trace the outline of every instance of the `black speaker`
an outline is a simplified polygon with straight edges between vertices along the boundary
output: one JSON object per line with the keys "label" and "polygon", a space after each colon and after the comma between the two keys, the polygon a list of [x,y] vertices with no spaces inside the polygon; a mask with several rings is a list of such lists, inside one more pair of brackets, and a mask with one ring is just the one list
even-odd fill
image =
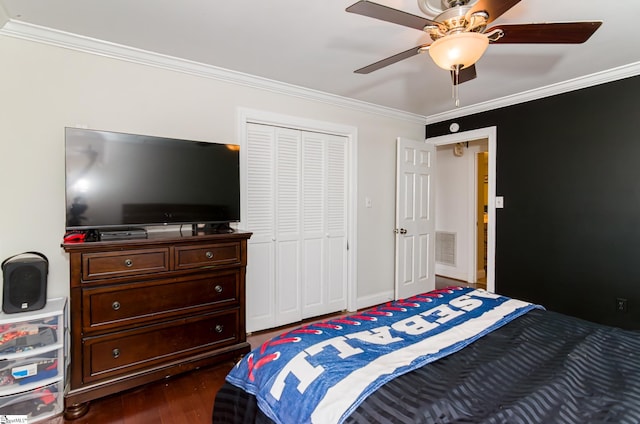
{"label": "black speaker", "polygon": [[47,289],[48,259],[42,254],[38,252],[25,252],[8,258],[3,261],[1,266],[3,274],[3,291],[2,310],[6,313],[13,313],[31,311],[41,309],[46,305]]}

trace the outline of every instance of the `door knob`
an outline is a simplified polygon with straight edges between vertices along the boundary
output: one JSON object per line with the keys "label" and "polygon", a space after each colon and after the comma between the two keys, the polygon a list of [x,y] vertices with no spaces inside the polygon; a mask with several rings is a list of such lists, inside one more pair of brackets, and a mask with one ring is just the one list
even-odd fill
{"label": "door knob", "polygon": [[407,232],[407,230],[403,228],[399,229],[395,228],[397,229],[394,229],[394,233],[399,234],[406,234]]}

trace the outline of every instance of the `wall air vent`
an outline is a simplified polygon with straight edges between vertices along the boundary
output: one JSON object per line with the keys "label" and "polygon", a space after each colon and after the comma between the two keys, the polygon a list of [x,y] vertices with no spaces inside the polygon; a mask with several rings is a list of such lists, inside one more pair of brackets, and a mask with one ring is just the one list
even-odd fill
{"label": "wall air vent", "polygon": [[454,267],[456,266],[456,233],[450,232],[436,231],[435,251],[435,260],[437,263]]}

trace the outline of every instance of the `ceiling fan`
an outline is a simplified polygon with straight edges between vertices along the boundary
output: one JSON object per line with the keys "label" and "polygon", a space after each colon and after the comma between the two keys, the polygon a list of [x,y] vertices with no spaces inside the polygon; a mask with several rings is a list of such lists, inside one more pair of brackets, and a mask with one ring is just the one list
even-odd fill
{"label": "ceiling fan", "polygon": [[434,3],[441,2],[436,10],[441,12],[433,20],[366,0],[360,0],[346,9],[346,11],[424,31],[430,36],[431,42],[417,46],[359,69],[354,73],[367,74],[423,52],[428,51],[437,65],[451,72],[454,86],[476,78],[475,64],[490,44],[552,43],[577,44],[585,42],[601,25],[602,21],[514,24],[503,24],[487,28],[487,26],[517,4],[521,0],[418,0],[419,7],[427,15],[434,15]]}

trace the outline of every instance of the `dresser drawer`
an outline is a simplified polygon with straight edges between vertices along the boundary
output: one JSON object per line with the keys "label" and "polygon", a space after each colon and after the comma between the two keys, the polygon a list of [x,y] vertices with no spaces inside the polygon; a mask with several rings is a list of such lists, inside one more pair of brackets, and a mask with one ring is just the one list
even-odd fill
{"label": "dresser drawer", "polygon": [[166,364],[171,361],[238,342],[239,309],[232,309],[221,313],[205,315],[187,319],[181,319],[165,323],[93,338],[83,339],[83,379],[84,383],[129,373],[148,368],[161,363]]}
{"label": "dresser drawer", "polygon": [[83,320],[85,330],[118,326],[137,324],[152,320],[167,318],[172,315],[188,312],[192,314],[199,309],[210,307],[217,307],[221,308],[233,306],[238,303],[240,276],[241,272],[237,269],[203,275],[191,280],[175,282],[173,279],[151,283],[136,283],[111,287],[87,288],[83,289],[83,302],[85,314]]}
{"label": "dresser drawer", "polygon": [[165,248],[159,249],[148,249],[93,253],[86,253],[82,255],[82,276],[84,280],[92,280],[148,274],[169,271],[170,267],[169,260],[169,249]]}
{"label": "dresser drawer", "polygon": [[184,269],[201,268],[211,266],[236,264],[240,265],[242,261],[240,242],[230,242],[228,243],[219,243],[206,245],[186,246],[180,246],[175,248],[175,269]]}

